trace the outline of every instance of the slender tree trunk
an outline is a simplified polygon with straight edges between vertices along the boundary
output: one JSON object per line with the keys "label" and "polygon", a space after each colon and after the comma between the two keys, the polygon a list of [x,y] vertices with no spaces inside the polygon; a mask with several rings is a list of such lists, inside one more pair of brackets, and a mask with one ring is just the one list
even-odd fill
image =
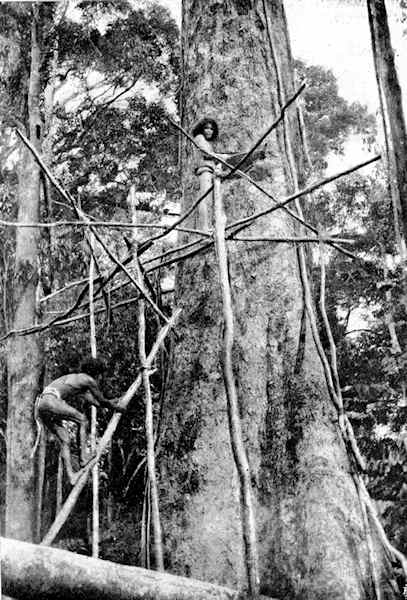
{"label": "slender tree trunk", "polygon": [[387,16],[385,0],[367,0],[373,55],[383,120],[387,154],[390,185],[392,197],[396,236],[400,245],[401,256],[406,260],[407,221],[407,134],[405,120],[403,112],[402,95],[396,68]]}
{"label": "slender tree trunk", "polygon": [[[261,593],[281,598],[309,600],[365,600],[374,596],[363,517],[336,415],[328,394],[322,368],[307,325],[303,359],[298,373],[295,369],[303,303],[296,248],[267,243],[254,246],[237,241],[228,247],[230,276],[235,325],[233,364],[245,449],[248,454],[257,529]],[[221,366],[222,314],[218,272],[213,252],[182,263],[177,274],[177,300],[183,309],[178,341],[174,345],[161,455],[162,520],[170,571],[235,587],[245,586],[244,550],[239,509],[239,481],[233,460],[227,421],[227,406]],[[216,119],[220,128],[219,150],[239,151],[248,149],[279,113],[276,71],[270,46],[270,32],[288,97],[293,93],[291,57],[282,0],[183,0],[183,126],[190,131],[194,121],[208,114]],[[269,200],[241,179],[222,183],[225,210],[228,223],[269,206]],[[261,184],[278,198],[286,196],[291,184],[283,153],[285,140],[280,130],[269,137],[267,154],[273,168]],[[295,236],[295,225],[282,210],[253,224],[250,236]],[[198,189],[191,147],[184,144],[184,211],[196,200]],[[380,548],[374,547],[384,590],[387,577]]]}
{"label": "slender tree trunk", "polygon": [[[34,440],[33,429],[33,405],[37,393],[42,361],[41,343],[37,335],[13,337],[9,342],[7,359],[8,377],[7,463],[6,518],[6,535],[23,540],[32,540],[34,535],[35,521],[35,479],[34,462],[30,457]],[[16,233],[16,245],[13,296],[14,315],[13,328],[19,329],[29,326],[36,321],[36,292],[38,280],[39,229],[19,228]],[[40,179],[39,168],[28,150],[23,147],[18,172],[18,221],[23,222],[34,222],[39,220],[40,192]],[[40,82],[40,50],[37,36],[38,18],[38,8],[33,7],[33,19],[31,35],[31,66],[28,97],[30,139],[38,150],[41,143],[42,127],[39,110]]]}

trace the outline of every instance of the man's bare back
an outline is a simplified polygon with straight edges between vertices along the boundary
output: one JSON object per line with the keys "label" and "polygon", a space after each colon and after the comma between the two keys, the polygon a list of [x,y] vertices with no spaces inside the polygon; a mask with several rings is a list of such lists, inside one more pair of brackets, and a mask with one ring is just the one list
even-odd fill
{"label": "man's bare back", "polygon": [[[57,439],[61,448],[61,454],[72,486],[76,481],[79,474],[73,472],[70,453],[70,439],[69,434],[62,421],[70,421],[76,423],[79,429],[79,459],[82,467],[87,462],[85,458],[87,451],[86,435],[87,419],[81,410],[86,406],[92,405],[96,407],[105,406],[115,411],[124,412],[115,400],[110,400],[104,397],[95,379],[86,373],[75,373],[65,375],[54,380],[47,385],[36,401],[34,415],[40,433],[42,423]],[[33,451],[34,455],[37,445],[37,441]]]}

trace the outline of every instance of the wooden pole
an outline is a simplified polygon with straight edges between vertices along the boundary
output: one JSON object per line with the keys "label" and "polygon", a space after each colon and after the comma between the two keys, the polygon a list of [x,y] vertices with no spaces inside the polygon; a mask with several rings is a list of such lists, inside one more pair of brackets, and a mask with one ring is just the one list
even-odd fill
{"label": "wooden pole", "polygon": [[[143,515],[146,514],[148,518],[142,520],[142,536],[144,544],[144,552],[147,567],[150,568],[150,516],[152,521],[153,535],[153,541],[155,568],[160,571],[164,571],[162,533],[159,510],[159,498],[155,464],[153,406],[149,370],[146,366],[146,304],[142,297],[139,297],[138,306],[138,343],[139,361],[142,372],[145,406],[145,427],[147,462],[147,480],[145,488],[145,502],[143,506]],[[136,201],[133,186],[129,192],[128,203],[132,225],[137,223]],[[145,282],[141,265],[136,252],[135,262],[136,278],[141,288],[145,286]],[[133,229],[133,244],[137,247],[136,229]],[[158,319],[158,326],[161,324]]]}
{"label": "wooden pole", "polygon": [[[95,459],[85,466],[77,482],[71,491],[60,512],[57,516],[49,531],[43,539],[40,545],[50,545],[53,541],[66,521],[75,505],[78,498],[86,483],[90,470],[94,465],[94,461],[99,461],[101,457],[107,449],[114,433],[120,421],[122,413],[115,412],[110,421],[102,437],[100,438],[96,453]],[[175,324],[181,311],[179,309],[174,312],[169,321],[160,331],[146,361],[146,367],[150,369],[154,359],[170,330]],[[129,388],[121,399],[120,404],[120,408],[126,408],[142,383],[142,377],[140,373],[137,378]]]}
{"label": "wooden pole", "polygon": [[[159,500],[155,461],[153,411],[152,398],[149,373],[146,364],[146,346],[145,341],[146,333],[145,302],[140,298],[138,305],[138,339],[139,357],[142,373],[145,402],[145,427],[147,454],[147,469],[150,486],[149,486],[151,502],[151,511],[154,541],[154,556],[156,569],[160,571],[164,571],[162,536],[159,508]],[[143,283],[143,277],[140,265],[136,258],[136,265],[137,276],[141,286]],[[150,550],[147,545],[147,552]]]}
{"label": "wooden pole", "polygon": [[147,559],[148,551],[146,537],[147,539],[147,514],[149,510],[148,501],[148,493],[149,481],[147,476],[144,484],[143,505],[142,512],[141,525],[140,548],[140,563],[142,567],[147,568]]}
{"label": "wooden pole", "polygon": [[41,538],[42,516],[43,498],[44,490],[45,470],[46,448],[46,433],[44,429],[41,433],[38,450],[37,459],[38,470],[37,471],[37,485],[36,490],[37,496],[35,538],[38,542]]}
{"label": "wooden pole", "polygon": [[227,399],[228,418],[231,444],[235,464],[238,474],[240,486],[240,499],[245,561],[247,576],[248,591],[250,598],[255,599],[259,597],[259,581],[256,528],[251,485],[250,468],[243,440],[242,429],[239,412],[237,393],[234,378],[232,363],[232,353],[234,341],[234,322],[231,291],[228,270],[228,261],[225,234],[226,217],[223,208],[219,178],[215,174],[213,190],[214,218],[214,237],[219,273],[222,301],[224,325],[223,339],[222,362],[223,375]]}
{"label": "wooden pole", "polygon": [[58,456],[57,474],[56,489],[56,513],[58,514],[61,510],[63,498],[63,462],[61,453],[59,451]]}
{"label": "wooden pole", "polygon": [[[99,556],[99,467],[97,462],[92,469],[92,556],[96,558]],[[90,331],[90,341],[91,355],[93,359],[97,359],[97,349],[94,302],[94,289],[95,259],[91,252],[89,267],[89,309]],[[92,455],[96,454],[97,434],[97,409],[92,404],[91,409],[91,433],[90,438]],[[91,248],[94,249],[94,237],[91,232],[89,235],[89,243]]]}

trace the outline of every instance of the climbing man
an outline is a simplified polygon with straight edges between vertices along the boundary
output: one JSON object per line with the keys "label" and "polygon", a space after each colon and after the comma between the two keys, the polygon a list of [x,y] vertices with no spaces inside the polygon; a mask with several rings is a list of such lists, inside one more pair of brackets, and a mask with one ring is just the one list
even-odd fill
{"label": "climbing man", "polygon": [[[206,117],[198,122],[192,129],[192,133],[195,142],[199,149],[196,158],[195,174],[199,177],[200,189],[200,197],[209,190],[213,183],[213,177],[216,169],[219,175],[224,176],[231,170],[221,165],[216,159],[217,157],[227,162],[232,166],[237,165],[244,157],[246,153],[223,153],[215,152],[213,144],[218,140],[219,130],[216,120],[212,118]],[[208,193],[208,197],[199,204],[199,216],[200,226],[204,231],[208,231],[209,227],[207,206],[211,204],[212,195]],[[243,164],[241,170],[246,171],[252,168],[254,163],[265,158],[265,150],[257,150]],[[236,173],[233,178],[240,177]]]}
{"label": "climbing man", "polygon": [[34,416],[37,426],[37,437],[31,456],[34,456],[39,443],[43,425],[55,436],[60,446],[61,454],[70,484],[74,485],[80,476],[81,470],[75,473],[72,466],[70,447],[70,438],[69,434],[62,421],[74,422],[78,425],[79,441],[79,463],[82,468],[92,459],[87,456],[86,432],[88,421],[83,411],[90,405],[97,407],[107,407],[118,412],[125,412],[119,405],[119,399],[111,400],[105,398],[100,390],[96,379],[100,377],[105,369],[105,365],[101,360],[90,358],[82,362],[79,373],[68,374],[58,378],[47,385],[41,395],[37,397],[34,408]]}

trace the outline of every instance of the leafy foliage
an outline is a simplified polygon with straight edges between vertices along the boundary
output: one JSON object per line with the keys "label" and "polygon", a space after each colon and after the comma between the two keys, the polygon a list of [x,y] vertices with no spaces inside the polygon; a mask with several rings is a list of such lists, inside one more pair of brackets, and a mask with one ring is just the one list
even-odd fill
{"label": "leafy foliage", "polygon": [[360,134],[364,142],[369,146],[375,141],[376,125],[374,116],[368,113],[366,107],[356,102],[349,104],[344,98],[339,95],[337,81],[332,71],[319,66],[307,65],[302,61],[296,59],[295,64],[296,75],[299,81],[305,80],[307,84],[303,95],[304,103],[304,120],[306,127],[310,149],[310,156],[314,169],[323,170],[327,165],[327,158],[330,152],[343,153],[345,141],[350,133]]}

